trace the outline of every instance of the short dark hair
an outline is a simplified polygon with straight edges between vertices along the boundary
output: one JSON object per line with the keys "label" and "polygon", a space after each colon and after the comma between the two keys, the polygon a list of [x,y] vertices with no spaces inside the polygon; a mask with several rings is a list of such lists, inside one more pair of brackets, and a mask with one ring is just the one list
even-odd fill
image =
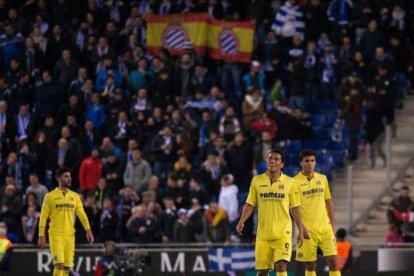
{"label": "short dark hair", "polygon": [[275,153],[280,155],[281,156],[281,160],[284,164],[285,160],[285,156],[283,150],[279,148],[273,148],[275,149],[271,149],[268,153],[268,157],[271,153]]}
{"label": "short dark hair", "polygon": [[312,156],[316,156],[315,152],[311,150],[307,149],[305,149],[301,151],[300,154],[300,161],[302,161],[305,157]]}
{"label": "short dark hair", "polygon": [[56,173],[56,177],[60,177],[65,173],[70,172],[68,173],[72,173],[72,170],[68,168],[64,167],[57,169],[55,175]]}
{"label": "short dark hair", "polygon": [[405,190],[408,191],[411,189],[407,186],[403,186],[402,185],[401,190]]}
{"label": "short dark hair", "polygon": [[339,228],[341,229],[338,229],[336,233],[336,237],[339,239],[345,239],[347,235],[347,231],[343,228]]}

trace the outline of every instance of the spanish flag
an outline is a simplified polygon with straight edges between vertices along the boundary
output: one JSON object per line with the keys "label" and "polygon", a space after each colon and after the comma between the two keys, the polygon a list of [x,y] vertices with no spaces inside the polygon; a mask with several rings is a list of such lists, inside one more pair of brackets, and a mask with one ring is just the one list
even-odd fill
{"label": "spanish flag", "polygon": [[148,49],[151,54],[157,54],[161,49],[165,48],[169,50],[172,55],[177,55],[182,54],[184,50],[184,46],[191,44],[194,50],[200,55],[205,55],[205,49],[207,30],[208,15],[204,13],[199,14],[195,13],[189,13],[187,14],[157,15],[151,15],[146,17],[147,25],[147,45]]}
{"label": "spanish flag", "polygon": [[207,45],[208,55],[212,58],[222,60],[240,62],[251,62],[251,53],[253,49],[254,29],[254,23],[250,21],[233,22],[211,19],[209,19],[208,33],[207,38]]}

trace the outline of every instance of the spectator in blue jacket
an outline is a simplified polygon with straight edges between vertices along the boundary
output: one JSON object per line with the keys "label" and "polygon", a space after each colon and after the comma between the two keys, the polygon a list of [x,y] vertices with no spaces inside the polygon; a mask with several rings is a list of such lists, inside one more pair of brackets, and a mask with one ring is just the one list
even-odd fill
{"label": "spectator in blue jacket", "polygon": [[94,93],[92,97],[92,103],[88,105],[87,110],[86,119],[91,121],[96,128],[100,128],[103,123],[105,120],[105,110],[104,106],[100,103],[100,97],[98,93]]}
{"label": "spectator in blue jacket", "polygon": [[117,68],[113,66],[113,60],[109,57],[105,57],[104,60],[104,68],[97,73],[96,80],[96,88],[97,92],[101,92],[103,91],[105,87],[106,81],[109,75],[112,75],[114,78],[116,87],[121,87],[122,85],[122,77],[120,72]]}

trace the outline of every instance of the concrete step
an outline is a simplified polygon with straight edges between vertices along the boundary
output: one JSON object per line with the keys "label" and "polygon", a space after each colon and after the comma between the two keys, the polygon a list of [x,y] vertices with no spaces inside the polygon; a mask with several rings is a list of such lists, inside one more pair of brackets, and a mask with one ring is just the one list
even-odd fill
{"label": "concrete step", "polygon": [[[377,168],[370,169],[368,155],[364,152],[360,152],[360,158],[354,163],[353,170],[353,216],[355,220],[382,192],[386,186],[387,176],[385,168],[379,168],[380,162],[377,163]],[[369,245],[377,246],[384,243],[386,230],[388,230],[387,211],[393,197],[398,196],[400,187],[407,185],[414,190],[414,168],[410,168],[402,180],[397,183],[391,193],[384,196],[377,208],[373,209],[366,220],[361,222],[357,227],[357,231],[352,233],[351,240],[359,244]],[[414,124],[414,97],[406,97],[405,108],[401,110],[397,110],[397,137],[392,139],[392,166],[391,179],[393,179],[406,164],[414,153],[414,137],[412,134],[412,127]],[[347,172],[346,168],[336,172],[336,175],[331,184],[331,190],[335,210],[336,222],[337,227],[347,227],[349,214],[347,178]]]}

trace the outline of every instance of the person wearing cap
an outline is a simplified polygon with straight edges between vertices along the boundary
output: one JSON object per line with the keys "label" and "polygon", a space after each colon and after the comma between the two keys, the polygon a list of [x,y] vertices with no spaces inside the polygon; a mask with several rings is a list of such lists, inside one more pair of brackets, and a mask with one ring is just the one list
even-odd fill
{"label": "person wearing cap", "polygon": [[182,208],[178,210],[178,218],[174,225],[174,242],[179,243],[189,243],[196,242],[195,234],[191,229],[188,224],[188,219],[189,221],[187,209]]}
{"label": "person wearing cap", "polygon": [[263,71],[262,70],[262,66],[260,62],[256,60],[253,60],[250,67],[250,71],[244,75],[242,79],[244,88],[244,91],[251,87],[253,89],[257,89],[263,94],[265,90],[265,76]]}

